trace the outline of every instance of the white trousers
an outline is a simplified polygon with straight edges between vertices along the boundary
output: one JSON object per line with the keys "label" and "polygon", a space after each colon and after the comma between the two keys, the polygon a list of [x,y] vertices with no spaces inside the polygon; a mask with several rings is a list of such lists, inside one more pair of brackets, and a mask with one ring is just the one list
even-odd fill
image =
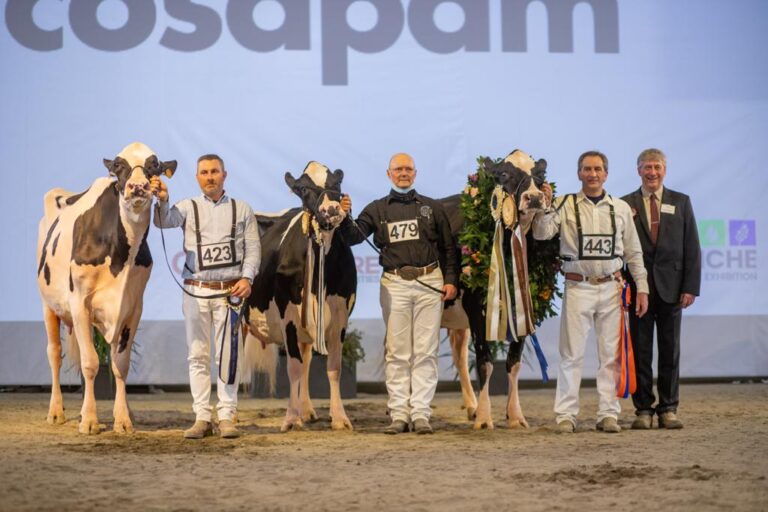
{"label": "white trousers", "polygon": [[559,347],[560,359],[554,410],[558,422],[568,420],[575,424],[579,409],[579,390],[581,382],[583,362],[587,337],[591,329],[595,328],[599,366],[596,379],[599,402],[597,417],[598,422],[606,417],[618,418],[620,410],[619,400],[616,396],[616,378],[620,367],[618,359],[620,315],[620,284],[614,281],[594,285],[587,282],[566,281],[562,312]]}
{"label": "white trousers", "polygon": [[[392,420],[412,421],[418,419],[429,419],[431,415],[431,402],[434,396],[438,380],[438,350],[440,321],[442,313],[442,296],[415,281],[407,281],[398,276],[387,273],[381,277],[380,301],[386,326],[385,356],[385,377],[389,397],[388,406]],[[443,278],[440,268],[418,279],[438,289],[443,288]]]}
{"label": "white trousers", "polygon": [[[221,341],[228,315],[227,298],[199,299],[183,294],[183,312],[185,320],[190,386],[193,399],[193,410],[196,416],[196,420],[211,421],[212,409],[210,402],[211,388],[211,336],[213,336],[215,348],[215,359],[217,369],[220,362]],[[235,380],[235,384],[227,385],[219,378],[217,373],[217,415],[219,420],[234,420],[237,407],[237,393],[239,374]],[[223,292],[188,285],[184,288],[196,295],[216,295]]]}

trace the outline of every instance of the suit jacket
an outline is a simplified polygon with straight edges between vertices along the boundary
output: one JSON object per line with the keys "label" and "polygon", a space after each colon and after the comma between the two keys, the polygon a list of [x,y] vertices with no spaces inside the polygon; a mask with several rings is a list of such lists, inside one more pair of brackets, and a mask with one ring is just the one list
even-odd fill
{"label": "suit jacket", "polygon": [[[701,272],[701,253],[697,227],[689,196],[664,187],[660,208],[660,221],[656,248],[652,246],[649,226],[641,189],[622,197],[633,209],[633,217],[643,251],[645,265],[653,284],[659,295],[666,303],[678,303],[680,294],[687,293],[698,296],[700,292]],[[674,213],[666,213],[661,210],[662,205],[674,205]]]}

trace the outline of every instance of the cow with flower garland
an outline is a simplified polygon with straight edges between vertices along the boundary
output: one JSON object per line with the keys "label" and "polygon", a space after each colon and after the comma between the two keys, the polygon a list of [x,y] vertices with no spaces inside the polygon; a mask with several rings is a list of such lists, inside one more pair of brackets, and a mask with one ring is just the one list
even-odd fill
{"label": "cow with flower garland", "polygon": [[[519,403],[518,380],[523,352],[527,345],[538,360],[546,382],[546,361],[535,336],[535,329],[547,316],[554,316],[553,299],[560,294],[556,284],[558,241],[535,241],[527,235],[535,214],[549,207],[539,187],[545,180],[546,160],[535,161],[522,150],[515,150],[504,159],[478,158],[478,171],[470,176],[463,193],[443,199],[454,233],[458,238],[462,261],[461,300],[446,306],[441,325],[449,330],[454,362],[461,382],[464,405],[476,429],[494,428],[490,407],[489,382],[493,367],[493,354],[500,343],[509,342],[506,363],[509,385],[506,415],[508,427],[529,427]],[[473,338],[480,389],[479,400],[475,400],[468,369],[468,340],[470,332]]]}

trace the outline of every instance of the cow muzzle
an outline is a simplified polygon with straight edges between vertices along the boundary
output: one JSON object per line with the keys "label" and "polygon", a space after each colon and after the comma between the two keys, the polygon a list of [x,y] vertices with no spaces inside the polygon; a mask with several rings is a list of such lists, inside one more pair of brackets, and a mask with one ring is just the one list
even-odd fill
{"label": "cow muzzle", "polygon": [[339,226],[343,220],[345,215],[339,202],[335,201],[325,201],[318,207],[317,218],[321,228],[325,230],[330,230]]}
{"label": "cow muzzle", "polygon": [[521,197],[519,210],[524,211],[529,211],[544,210],[548,208],[546,196],[540,191],[532,192],[534,191],[527,191],[520,195]]}
{"label": "cow muzzle", "polygon": [[124,195],[125,200],[129,203],[134,210],[139,210],[143,208],[151,202],[151,190],[149,182],[130,182],[126,184]]}

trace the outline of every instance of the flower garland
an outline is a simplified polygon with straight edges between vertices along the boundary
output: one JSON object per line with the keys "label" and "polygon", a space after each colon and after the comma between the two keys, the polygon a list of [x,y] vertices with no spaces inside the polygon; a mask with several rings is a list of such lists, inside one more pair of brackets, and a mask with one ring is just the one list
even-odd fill
{"label": "flower garland", "polygon": [[[472,290],[481,289],[483,298],[487,290],[494,226],[489,204],[496,182],[490,169],[502,163],[503,159],[493,160],[487,157],[479,157],[477,172],[468,176],[468,180],[460,199],[460,206],[464,219],[463,228],[458,238],[462,257],[462,284]],[[554,304],[555,297],[563,297],[557,283],[557,274],[560,268],[559,255],[559,237],[544,241],[535,240],[530,232],[527,236],[527,252],[530,290],[533,306],[533,322],[537,327],[547,318],[557,315]],[[513,276],[511,265],[512,258],[506,258],[508,276]],[[554,183],[550,183],[554,191]]]}

